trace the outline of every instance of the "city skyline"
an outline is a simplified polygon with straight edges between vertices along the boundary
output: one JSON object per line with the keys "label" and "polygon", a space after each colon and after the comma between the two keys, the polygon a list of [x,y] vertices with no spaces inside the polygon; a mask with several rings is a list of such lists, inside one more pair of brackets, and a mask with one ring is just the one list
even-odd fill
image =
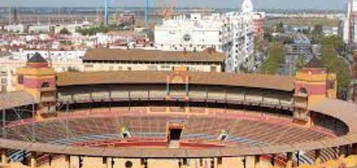
{"label": "city skyline", "polygon": [[[287,0],[253,0],[254,5],[256,8],[277,9],[321,9],[319,10],[328,9],[339,9],[337,10],[345,9],[347,1],[335,0]],[[59,1],[57,0],[49,2],[48,0],[30,0],[26,1],[20,0],[2,0],[2,7],[98,7],[103,6],[103,0],[76,0],[78,1],[63,0]],[[199,0],[195,1],[185,0],[177,1],[177,7],[204,7],[227,8],[239,8],[242,0],[226,0],[224,4],[220,1],[208,0]],[[140,7],[144,6],[144,0],[112,0],[111,6],[116,7]],[[150,2],[150,6],[155,6],[158,4],[158,0],[153,0]],[[165,0],[166,2],[169,0]]]}

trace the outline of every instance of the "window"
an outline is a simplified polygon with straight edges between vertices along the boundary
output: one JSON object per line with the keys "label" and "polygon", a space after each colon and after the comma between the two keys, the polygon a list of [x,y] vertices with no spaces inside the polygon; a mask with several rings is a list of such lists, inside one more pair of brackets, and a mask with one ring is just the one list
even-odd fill
{"label": "window", "polygon": [[126,161],[125,164],[125,168],[132,168],[133,167],[133,163],[130,161]]}
{"label": "window", "polygon": [[46,88],[50,87],[50,86],[49,82],[44,82],[43,84],[42,82],[41,88]]}
{"label": "window", "polygon": [[1,80],[1,84],[6,84],[7,83],[7,79],[6,78],[2,78]]}
{"label": "window", "polygon": [[19,75],[18,78],[18,84],[23,84],[24,82],[24,76],[23,75]]}
{"label": "window", "polygon": [[327,88],[330,89],[334,89],[335,87],[335,81],[333,80],[328,80],[327,83]]}
{"label": "window", "polygon": [[300,88],[299,91],[300,94],[304,95],[308,94],[308,92],[306,88]]}

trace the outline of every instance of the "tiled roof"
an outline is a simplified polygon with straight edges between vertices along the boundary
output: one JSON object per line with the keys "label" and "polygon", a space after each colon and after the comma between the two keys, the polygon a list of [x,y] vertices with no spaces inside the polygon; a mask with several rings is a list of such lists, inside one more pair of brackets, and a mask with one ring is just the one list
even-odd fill
{"label": "tiled roof", "polygon": [[[172,72],[152,71],[105,71],[107,72],[101,71],[103,72],[69,72],[61,73],[57,74],[57,86],[80,85],[103,84],[164,84],[167,80],[167,76]],[[191,84],[214,85],[240,86],[245,87],[261,88],[277,90],[288,91],[292,91],[294,88],[294,78],[286,76],[279,76],[256,74],[238,74],[234,73],[206,72],[188,72],[189,77],[189,81]]]}
{"label": "tiled roof", "polygon": [[36,103],[32,95],[24,91],[18,91],[14,92],[4,93],[0,94],[0,109],[5,109],[9,108],[16,107],[33,104],[34,103]]}
{"label": "tiled roof", "polygon": [[165,51],[151,50],[129,49],[128,50],[122,49],[114,49],[100,48],[98,49],[92,49],[87,51],[83,60],[86,61],[129,61],[152,62],[214,62],[223,63],[225,59],[225,55],[223,53],[219,53],[211,50],[207,50],[203,52],[179,52]]}

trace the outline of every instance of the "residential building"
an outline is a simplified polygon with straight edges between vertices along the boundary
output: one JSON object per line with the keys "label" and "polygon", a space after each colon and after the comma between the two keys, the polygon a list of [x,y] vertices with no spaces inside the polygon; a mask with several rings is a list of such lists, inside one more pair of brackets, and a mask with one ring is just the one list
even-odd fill
{"label": "residential building", "polygon": [[214,48],[219,52],[226,54],[225,65],[226,71],[233,72],[239,71],[242,68],[250,69],[254,67],[254,26],[253,17],[254,15],[252,2],[249,0],[245,0],[242,5],[241,10],[237,12],[233,12],[222,14],[202,15],[198,13],[193,13],[188,16],[184,15],[175,17],[171,19],[163,20],[162,24],[155,27],[155,47],[160,50],[173,51],[202,51],[208,48]]}
{"label": "residential building", "polygon": [[256,12],[253,16],[253,23],[255,36],[258,41],[260,41],[264,40],[265,28],[266,20],[266,16],[265,12]]}
{"label": "residential building", "polygon": [[348,0],[347,11],[347,15],[344,21],[343,35],[343,39],[345,43],[353,45],[355,45],[357,41],[357,25],[356,27],[357,21],[357,0]]}
{"label": "residential building", "polygon": [[129,49],[114,49],[100,48],[98,49],[90,49],[85,55],[83,61],[84,67],[84,71],[171,71],[176,68],[186,68],[190,71],[203,72],[222,72],[224,63],[225,55],[217,52],[212,49],[208,49],[204,51],[200,52],[165,51],[151,50]]}

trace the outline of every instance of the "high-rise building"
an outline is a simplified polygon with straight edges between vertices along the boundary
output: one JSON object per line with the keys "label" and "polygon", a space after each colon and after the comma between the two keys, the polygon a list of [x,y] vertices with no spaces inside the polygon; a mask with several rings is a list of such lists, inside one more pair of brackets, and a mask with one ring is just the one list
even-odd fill
{"label": "high-rise building", "polygon": [[244,68],[252,71],[255,67],[254,50],[254,21],[253,16],[254,16],[252,0],[245,0],[242,4],[240,11],[221,14],[202,15],[197,13],[194,13],[188,16],[182,15],[169,19],[165,19],[162,24],[155,27],[155,45],[159,50],[182,51],[202,51],[209,47],[214,48],[219,52],[222,52],[226,54],[225,66],[225,70],[231,72],[239,71]]}
{"label": "high-rise building", "polygon": [[347,43],[351,45],[357,44],[357,25],[356,27],[357,21],[357,0],[348,0],[347,9],[347,14],[344,23],[343,39],[345,43]]}

